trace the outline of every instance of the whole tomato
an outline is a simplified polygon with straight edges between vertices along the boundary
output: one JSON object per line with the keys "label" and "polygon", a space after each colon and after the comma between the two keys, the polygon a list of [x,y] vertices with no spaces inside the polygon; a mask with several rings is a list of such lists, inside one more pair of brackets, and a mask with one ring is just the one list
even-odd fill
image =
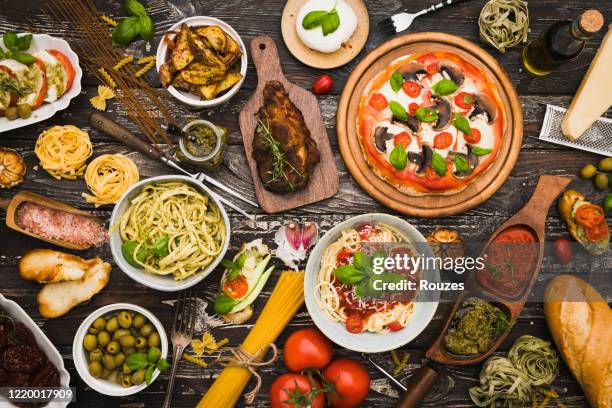
{"label": "whole tomato", "polygon": [[270,388],[269,398],[270,408],[323,408],[325,403],[325,398],[323,393],[319,393],[312,395],[313,384],[318,390],[321,384],[315,379],[310,379],[305,375],[294,373],[287,373],[281,375],[275,379]]}
{"label": "whole tomato", "polygon": [[291,334],[285,343],[284,350],[284,361],[286,366],[290,371],[299,372],[307,368],[314,368],[321,369],[328,365],[332,358],[333,350],[331,341],[327,338],[316,328],[305,328],[297,331]]}
{"label": "whole tomato", "polygon": [[564,239],[559,239],[554,242],[553,247],[554,255],[556,259],[559,264],[565,265],[571,262],[572,254],[572,250],[571,245],[569,241]]}
{"label": "whole tomato", "polygon": [[347,358],[338,358],[330,363],[323,371],[324,380],[334,385],[335,391],[328,394],[333,408],[352,408],[358,406],[366,397],[369,391],[370,385],[370,379],[367,370],[357,361]]}
{"label": "whole tomato", "polygon": [[332,90],[333,82],[332,77],[326,74],[323,74],[314,81],[312,87],[312,91],[314,94],[321,95],[326,94]]}

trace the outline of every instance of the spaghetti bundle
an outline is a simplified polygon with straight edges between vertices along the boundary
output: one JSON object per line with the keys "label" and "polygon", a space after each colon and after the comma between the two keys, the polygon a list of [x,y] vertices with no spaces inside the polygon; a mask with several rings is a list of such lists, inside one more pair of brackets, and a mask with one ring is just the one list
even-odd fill
{"label": "spaghetti bundle", "polygon": [[[303,287],[304,283],[304,272],[284,271],[281,275],[275,287],[260,316],[242,344],[241,348],[252,355],[258,354],[262,358],[260,351],[276,340],[279,335],[293,317],[304,301]],[[224,369],[197,406],[199,408],[230,408],[235,405],[251,376],[249,368],[229,366]]]}
{"label": "spaghetti bundle", "polygon": [[56,179],[74,179],[83,175],[86,166],[85,163],[92,153],[92,146],[88,134],[80,129],[72,125],[67,125],[63,126],[54,126],[42,132],[38,138],[35,147],[35,153],[40,161],[42,167]]}
{"label": "spaghetti bundle", "polygon": [[137,167],[131,159],[121,154],[105,154],[96,158],[89,164],[85,173],[85,180],[89,189],[94,195],[83,193],[82,195],[88,203],[93,203],[97,207],[103,205],[112,204],[116,203],[123,193],[133,184],[139,181],[139,173]]}

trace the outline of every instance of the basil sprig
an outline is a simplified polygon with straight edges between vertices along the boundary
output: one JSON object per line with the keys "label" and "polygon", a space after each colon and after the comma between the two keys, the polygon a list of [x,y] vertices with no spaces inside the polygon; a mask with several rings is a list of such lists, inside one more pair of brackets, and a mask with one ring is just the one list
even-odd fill
{"label": "basil sprig", "polygon": [[402,75],[399,71],[394,71],[390,78],[390,84],[393,91],[397,93],[402,87],[404,83],[404,79]]}
{"label": "basil sprig", "polygon": [[473,146],[472,149],[472,153],[477,156],[483,156],[491,153],[492,151],[492,149],[488,148],[482,148],[477,146]]}
{"label": "basil sprig", "polygon": [[443,79],[434,84],[431,88],[436,95],[445,96],[449,95],[455,92],[459,87],[451,80],[447,79]]}
{"label": "basil sprig", "polygon": [[455,169],[456,168],[458,172],[463,173],[468,173],[470,169],[469,163],[465,157],[461,155],[456,155],[454,158]]}
{"label": "basil sprig", "polygon": [[221,262],[222,266],[228,270],[228,274],[227,279],[231,281],[232,280],[236,279],[239,275],[245,263],[247,258],[247,254],[243,251],[238,257],[235,262],[230,260],[224,259]]}
{"label": "basil sprig", "polygon": [[405,108],[399,103],[395,101],[391,101],[389,105],[394,117],[401,121],[407,121],[408,119],[408,114]]}
{"label": "basil sprig", "polygon": [[138,35],[145,40],[150,41],[154,36],[154,22],[148,14],[143,4],[136,0],[126,0],[124,6],[125,10],[130,16],[125,19],[118,24],[113,31],[112,36],[113,43],[117,45],[127,45],[133,41]]}
{"label": "basil sprig", "polygon": [[37,59],[30,54],[23,52],[28,50],[31,44],[32,38],[32,34],[28,34],[18,37],[16,33],[12,31],[4,33],[2,40],[7,50],[0,49],[0,59],[14,59],[24,64],[29,65],[33,64]]}
{"label": "basil sprig", "polygon": [[398,170],[402,170],[406,167],[407,163],[407,154],[406,150],[401,143],[400,143],[395,146],[390,155],[389,158],[390,163]]}
{"label": "basil sprig", "polygon": [[302,22],[302,28],[309,30],[321,26],[324,37],[336,31],[340,24],[340,19],[335,5],[330,11],[320,10],[310,11],[304,18]]}
{"label": "basil sprig", "polygon": [[465,134],[471,134],[471,128],[469,124],[469,122],[466,117],[461,114],[457,113],[455,113],[453,117],[453,126]]}
{"label": "basil sprig", "polygon": [[152,257],[165,258],[169,253],[168,245],[169,241],[169,237],[165,235],[158,239],[152,244],[145,243],[141,245],[137,253],[136,252],[136,248],[138,244],[136,241],[127,241],[122,244],[122,253],[126,261],[131,265],[137,268],[141,267],[136,261],[137,258],[140,262],[144,262],[147,258]]}
{"label": "basil sprig", "polygon": [[415,115],[419,121],[427,123],[430,123],[435,121],[438,119],[438,115],[433,109],[426,107],[421,107],[416,110]]}
{"label": "basil sprig", "polygon": [[436,173],[440,175],[440,176],[444,176],[446,173],[446,161],[439,153],[435,152],[433,152],[432,161],[432,167]]}
{"label": "basil sprig", "polygon": [[169,369],[170,366],[166,359],[160,358],[161,352],[157,347],[150,347],[146,355],[142,352],[136,352],[126,357],[125,363],[131,371],[136,371],[146,369],[145,376],[145,381],[147,385],[151,383],[154,371],[157,369],[161,372]]}

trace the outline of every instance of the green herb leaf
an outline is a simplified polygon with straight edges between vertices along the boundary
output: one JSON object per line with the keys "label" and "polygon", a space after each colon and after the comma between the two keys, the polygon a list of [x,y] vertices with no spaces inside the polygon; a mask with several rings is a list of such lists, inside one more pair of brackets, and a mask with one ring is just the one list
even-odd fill
{"label": "green herb leaf", "polygon": [[420,107],[416,110],[415,115],[420,122],[430,123],[435,121],[438,119],[438,115],[433,109],[425,107]]}
{"label": "green herb leaf", "polygon": [[391,101],[389,105],[394,117],[402,121],[407,121],[408,119],[408,114],[405,108],[399,103],[395,101]]}
{"label": "green herb leaf", "polygon": [[312,29],[317,27],[322,24],[322,20],[328,15],[328,11],[322,10],[315,10],[317,11],[312,11],[307,14],[302,21],[302,25],[304,29]]}
{"label": "green herb leaf", "polygon": [[504,332],[507,329],[508,325],[508,321],[506,315],[503,311],[499,311],[498,314],[498,318],[496,322],[495,328],[496,336],[498,336]]}
{"label": "green herb leaf", "polygon": [[147,369],[146,373],[145,374],[145,381],[148,386],[151,383],[153,374],[155,369],[155,367],[154,365],[150,365]]}
{"label": "green herb leaf", "polygon": [[327,14],[322,20],[321,23],[323,34],[325,36],[334,32],[337,30],[340,24],[340,19],[338,14],[336,10],[334,9]]}
{"label": "green herb leaf", "polygon": [[458,172],[463,173],[468,173],[470,169],[469,164],[465,156],[460,155],[456,155],[454,158],[454,163],[456,168]]}
{"label": "green herb leaf", "polygon": [[149,41],[153,39],[155,33],[153,20],[147,15],[141,15],[139,18],[138,27],[140,35],[144,40]]}
{"label": "green herb leaf", "polygon": [[159,371],[165,371],[169,369],[170,367],[170,366],[166,359],[161,359],[157,362],[156,366]]}
{"label": "green herb leaf", "polygon": [[149,365],[147,358],[144,353],[136,352],[126,357],[125,361],[128,367],[132,371],[143,369]]}
{"label": "green herb leaf", "polygon": [[20,52],[17,52],[13,53],[13,58],[18,61],[24,64],[29,65],[34,64],[32,63],[36,62],[36,58],[29,54]]}
{"label": "green herb leaf", "polygon": [[216,298],[214,304],[214,312],[220,315],[224,315],[230,313],[235,304],[235,300],[223,293],[220,293]]}
{"label": "green herb leaf", "polygon": [[453,117],[453,126],[465,134],[471,134],[471,129],[469,123],[469,122],[466,117],[461,114],[457,113],[455,113]]}
{"label": "green herb leaf", "polygon": [[160,237],[153,245],[150,249],[152,254],[155,256],[163,258],[164,257],[168,256],[169,252],[168,244],[169,242],[169,238],[166,234],[165,236]]}
{"label": "green herb leaf", "polygon": [[122,253],[126,261],[132,266],[137,268],[141,268],[141,265],[138,264],[135,259],[137,259],[141,262],[145,261],[148,255],[148,251],[146,251],[141,248],[136,255],[134,254],[135,250],[138,245],[137,241],[127,241],[122,244]]}
{"label": "green herb leaf", "polygon": [[20,51],[25,51],[29,49],[33,37],[32,34],[27,34],[18,38],[17,41],[16,48]]}
{"label": "green herb leaf", "polygon": [[4,44],[7,49],[12,51],[17,50],[17,47],[18,37],[16,33],[12,31],[8,31],[10,32],[6,32],[3,36],[3,40]]}
{"label": "green herb leaf", "polygon": [[407,163],[407,152],[405,148],[404,148],[402,144],[399,144],[395,146],[390,155],[389,158],[390,163],[398,170],[402,170],[406,167]]}
{"label": "green herb leaf", "polygon": [[441,176],[444,176],[446,173],[446,161],[439,153],[435,152],[433,152],[432,161],[432,166],[435,172]]}
{"label": "green herb leaf", "polygon": [[491,153],[492,151],[492,149],[486,148],[482,148],[477,146],[473,146],[472,149],[472,153],[477,156],[483,156]]}
{"label": "green herb leaf", "polygon": [[451,80],[447,79],[443,79],[434,84],[431,88],[436,95],[445,96],[449,95],[455,92],[459,87]]}
{"label": "green herb leaf", "polygon": [[239,277],[241,273],[241,269],[230,269],[228,272],[227,280],[232,281]]}
{"label": "green herb leaf", "polygon": [[125,19],[118,24],[113,31],[112,36],[112,40],[114,44],[122,45],[126,45],[133,41],[139,33],[140,27],[139,20],[140,22],[140,17],[136,16],[132,16]]}
{"label": "green herb leaf", "polygon": [[372,261],[370,257],[366,254],[360,251],[354,254],[353,259],[353,264],[355,267],[363,272],[367,272],[368,270],[372,268]]}
{"label": "green herb leaf", "polygon": [[247,259],[247,254],[244,252],[240,254],[236,261],[238,268],[243,268]]}
{"label": "green herb leaf", "polygon": [[126,0],[124,4],[124,7],[126,11],[129,15],[136,16],[146,15],[146,11],[144,5],[139,2],[136,0]]}
{"label": "green herb leaf", "polygon": [[363,277],[362,272],[352,265],[342,265],[335,269],[334,273],[337,279],[341,282],[347,284],[354,285],[359,283]]}
{"label": "green herb leaf", "polygon": [[229,269],[235,269],[239,268],[237,264],[231,260],[223,259],[221,262],[221,264],[224,268]]}
{"label": "green herb leaf", "polygon": [[395,71],[391,76],[390,80],[390,84],[393,91],[397,93],[402,87],[404,83],[404,79],[402,75],[399,71]]}

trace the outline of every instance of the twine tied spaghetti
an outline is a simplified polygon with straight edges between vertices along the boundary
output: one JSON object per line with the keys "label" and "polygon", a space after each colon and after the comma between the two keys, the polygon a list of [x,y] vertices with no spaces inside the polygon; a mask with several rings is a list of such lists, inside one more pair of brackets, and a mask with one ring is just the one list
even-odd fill
{"label": "twine tied spaghetti", "polygon": [[[257,380],[255,387],[245,395],[246,404],[252,404],[261,386],[262,382],[261,376],[257,373],[257,368],[269,365],[274,363],[278,356],[278,350],[274,342],[261,347],[258,351],[253,354],[250,353],[241,346],[235,347],[229,347],[224,349],[230,352],[232,356],[219,356],[216,361],[218,363],[224,367],[235,367],[246,368]],[[273,355],[268,360],[262,361],[261,360],[267,353],[269,347],[272,351]]]}

